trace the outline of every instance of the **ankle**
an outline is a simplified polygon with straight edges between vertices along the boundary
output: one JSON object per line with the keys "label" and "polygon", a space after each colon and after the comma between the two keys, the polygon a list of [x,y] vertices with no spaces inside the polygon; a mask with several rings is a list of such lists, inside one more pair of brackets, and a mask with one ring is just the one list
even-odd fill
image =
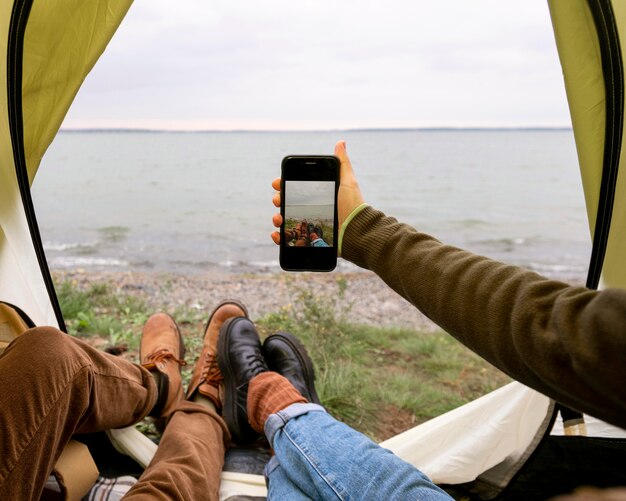
{"label": "ankle", "polygon": [[266,420],[269,416],[278,412],[295,403],[308,403],[307,399],[301,395],[289,381],[289,380],[277,373],[272,371],[259,374],[251,379],[248,388],[247,406],[248,420],[253,429],[259,433],[263,433]]}
{"label": "ankle", "polygon": [[211,399],[197,392],[192,398],[191,400],[205,407],[217,412],[217,408],[215,402]]}
{"label": "ankle", "polygon": [[157,391],[161,386],[161,373],[157,370],[149,370],[149,372],[153,379],[156,385]]}

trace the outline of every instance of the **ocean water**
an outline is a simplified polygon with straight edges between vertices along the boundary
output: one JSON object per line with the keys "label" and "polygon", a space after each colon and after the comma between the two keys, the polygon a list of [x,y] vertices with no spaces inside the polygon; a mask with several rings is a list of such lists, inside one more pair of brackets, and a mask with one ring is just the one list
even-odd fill
{"label": "ocean water", "polygon": [[[33,186],[33,197],[48,259],[52,269],[77,268],[101,270],[171,271],[185,273],[220,272],[278,272],[278,249],[269,238],[273,208],[271,181],[280,174],[281,159],[288,154],[329,154],[338,139],[345,139],[364,196],[370,204],[446,242],[511,263],[527,266],[547,275],[585,279],[591,246],[573,136],[571,130],[417,130],[409,131],[273,132],[61,132],[47,151]],[[340,262],[339,271],[358,270],[351,263]]]}
{"label": "ocean water", "polygon": [[334,205],[287,205],[285,209],[285,218],[301,219],[316,220],[316,219],[323,220],[332,220],[334,215]]}

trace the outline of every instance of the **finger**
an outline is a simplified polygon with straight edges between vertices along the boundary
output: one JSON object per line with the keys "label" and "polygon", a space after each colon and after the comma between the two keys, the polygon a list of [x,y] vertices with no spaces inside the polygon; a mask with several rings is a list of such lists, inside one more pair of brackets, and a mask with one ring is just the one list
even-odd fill
{"label": "finger", "polygon": [[280,191],[281,185],[281,178],[279,177],[277,178],[275,178],[272,182],[272,186],[274,190]]}
{"label": "finger", "polygon": [[280,243],[280,233],[277,231],[275,231],[271,233],[271,237],[275,244],[279,245]]}
{"label": "finger", "polygon": [[354,176],[352,165],[347,153],[346,142],[345,140],[341,140],[336,143],[334,151],[335,156],[339,158],[341,167],[341,179],[342,181],[350,179]]}
{"label": "finger", "polygon": [[334,153],[340,160],[343,165],[344,162],[348,164],[351,163],[347,154],[346,141],[344,140],[339,140],[336,144],[334,149]]}
{"label": "finger", "polygon": [[341,140],[336,143],[334,152],[336,157],[340,160],[340,184],[337,204],[338,214],[338,222],[340,227],[355,208],[362,204],[364,200],[359,187],[349,158],[346,149],[346,142]]}
{"label": "finger", "polygon": [[280,207],[281,203],[281,196],[279,192],[273,196],[272,201],[275,207]]}
{"label": "finger", "polygon": [[283,219],[281,215],[281,214],[276,213],[278,214],[274,214],[272,220],[275,227],[279,227],[282,225]]}

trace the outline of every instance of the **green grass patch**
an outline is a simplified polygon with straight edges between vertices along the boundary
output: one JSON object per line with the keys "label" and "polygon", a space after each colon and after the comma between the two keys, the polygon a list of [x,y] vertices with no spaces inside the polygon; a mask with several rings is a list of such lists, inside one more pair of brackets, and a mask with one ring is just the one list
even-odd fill
{"label": "green grass patch", "polygon": [[69,333],[78,337],[92,339],[96,337],[108,347],[116,347],[125,346],[128,350],[133,351],[138,349],[142,326],[149,316],[144,301],[135,296],[120,293],[112,290],[110,286],[104,283],[93,284],[83,291],[70,282],[66,282],[56,285],[57,293],[66,324]]}
{"label": "green grass patch", "polygon": [[[422,332],[414,330],[354,324],[345,320],[346,312],[338,312],[334,309],[335,298],[316,296],[308,290],[296,288],[293,303],[261,319],[257,323],[265,335],[282,330],[295,334],[307,348],[316,369],[316,388],[325,406],[338,418],[378,440],[386,438],[405,429],[466,403],[508,382],[508,378],[475,355],[444,332]],[[385,414],[395,412],[399,417],[390,424]]]}
{"label": "green grass patch", "polygon": [[[314,363],[316,374],[316,389],[323,403],[334,416],[377,440],[382,440],[478,397],[508,382],[508,378],[475,355],[444,332],[423,332],[416,330],[356,324],[346,321],[347,311],[336,311],[336,297],[317,296],[293,281],[290,286],[293,292],[291,303],[256,320],[262,339],[273,332],[286,331],[297,336],[305,346]],[[121,292],[99,282],[82,289],[70,282],[63,282],[56,285],[62,309],[70,333],[88,340],[104,349],[123,345],[129,349],[123,356],[138,363],[138,349],[143,325],[152,312],[139,297]],[[183,379],[187,384],[201,350],[207,311],[182,306],[170,312],[180,326],[185,341],[187,366],[183,368]],[[347,289],[348,285],[344,279],[339,288],[340,296]]]}

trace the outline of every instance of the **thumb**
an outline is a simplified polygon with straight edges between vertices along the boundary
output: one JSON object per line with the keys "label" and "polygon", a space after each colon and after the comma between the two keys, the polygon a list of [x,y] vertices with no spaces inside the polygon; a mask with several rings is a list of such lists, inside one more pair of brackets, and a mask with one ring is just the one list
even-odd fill
{"label": "thumb", "polygon": [[340,160],[340,182],[338,198],[338,208],[339,228],[355,208],[362,204],[364,200],[357,182],[346,148],[346,143],[343,139],[336,143],[334,153],[336,157]]}
{"label": "thumb", "polygon": [[335,156],[340,160],[340,182],[348,185],[353,184],[357,184],[352,165],[347,153],[346,142],[345,140],[341,140],[336,143],[334,151]]}

